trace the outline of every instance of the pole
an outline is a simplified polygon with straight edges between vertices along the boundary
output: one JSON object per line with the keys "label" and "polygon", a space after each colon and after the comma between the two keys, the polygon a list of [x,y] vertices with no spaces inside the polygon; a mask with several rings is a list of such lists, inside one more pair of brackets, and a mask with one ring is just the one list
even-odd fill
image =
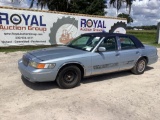
{"label": "pole", "polygon": [[157,43],[160,44],[160,21],[157,25]]}
{"label": "pole", "polygon": [[118,6],[118,0],[116,0],[116,17],[118,14],[118,8],[117,10]]}

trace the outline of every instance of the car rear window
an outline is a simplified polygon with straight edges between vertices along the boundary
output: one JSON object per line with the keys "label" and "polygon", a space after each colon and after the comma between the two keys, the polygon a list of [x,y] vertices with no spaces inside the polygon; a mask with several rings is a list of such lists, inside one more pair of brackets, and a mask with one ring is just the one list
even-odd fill
{"label": "car rear window", "polygon": [[124,50],[128,49],[132,49],[136,48],[135,43],[128,37],[119,37],[121,45],[121,49]]}

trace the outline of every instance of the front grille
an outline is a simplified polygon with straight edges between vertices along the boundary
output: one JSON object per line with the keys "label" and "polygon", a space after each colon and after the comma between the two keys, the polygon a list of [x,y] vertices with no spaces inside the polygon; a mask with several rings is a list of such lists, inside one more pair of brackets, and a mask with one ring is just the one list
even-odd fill
{"label": "front grille", "polygon": [[24,65],[27,66],[28,66],[29,62],[29,58],[26,57],[28,56],[23,55],[23,56],[22,60]]}

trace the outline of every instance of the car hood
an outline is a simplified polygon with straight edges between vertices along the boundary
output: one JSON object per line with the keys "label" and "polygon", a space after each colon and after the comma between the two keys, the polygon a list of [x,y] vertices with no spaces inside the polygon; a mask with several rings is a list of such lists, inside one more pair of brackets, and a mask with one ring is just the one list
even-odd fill
{"label": "car hood", "polygon": [[86,51],[80,50],[72,48],[65,46],[56,46],[58,47],[48,48],[36,50],[29,52],[28,53],[37,58],[43,61],[47,60],[60,58],[65,57],[73,56],[74,55],[78,55],[86,53],[89,53]]}

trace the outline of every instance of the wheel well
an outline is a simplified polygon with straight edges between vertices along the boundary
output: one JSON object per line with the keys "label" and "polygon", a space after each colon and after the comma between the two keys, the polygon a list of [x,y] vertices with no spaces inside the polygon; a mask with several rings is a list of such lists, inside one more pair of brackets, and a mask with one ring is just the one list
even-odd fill
{"label": "wheel well", "polygon": [[80,69],[81,73],[81,76],[83,79],[84,75],[84,70],[83,66],[77,63],[71,63],[67,64],[63,66],[59,69],[58,73],[58,75],[60,71],[64,68],[68,66],[69,66],[73,65],[78,67]]}
{"label": "wheel well", "polygon": [[139,59],[144,58],[146,61],[148,65],[148,57],[144,56],[143,56]]}

